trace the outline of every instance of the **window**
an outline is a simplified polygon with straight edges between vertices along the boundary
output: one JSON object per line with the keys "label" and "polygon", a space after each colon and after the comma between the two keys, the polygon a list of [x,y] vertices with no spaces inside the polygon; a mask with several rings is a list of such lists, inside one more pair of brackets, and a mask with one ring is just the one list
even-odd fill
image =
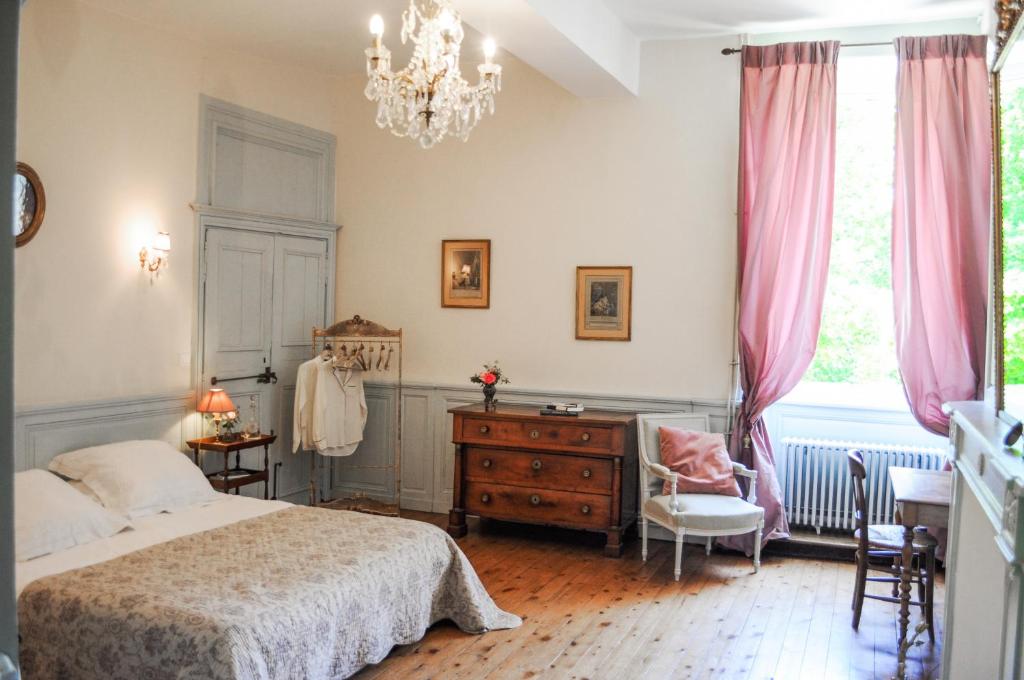
{"label": "window", "polygon": [[896,61],[894,56],[841,56],[837,70],[837,135],[833,234],[823,316],[816,354],[798,391],[805,397],[837,392],[828,388],[842,383],[843,400],[906,409],[899,380],[895,349],[891,270],[891,235],[894,163],[894,125]]}

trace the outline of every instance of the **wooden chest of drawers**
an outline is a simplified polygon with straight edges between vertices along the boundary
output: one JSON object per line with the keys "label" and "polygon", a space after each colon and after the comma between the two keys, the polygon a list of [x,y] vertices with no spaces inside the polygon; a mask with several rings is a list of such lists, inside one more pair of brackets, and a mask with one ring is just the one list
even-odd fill
{"label": "wooden chest of drawers", "polygon": [[489,518],[602,532],[606,534],[605,555],[621,556],[623,532],[636,520],[637,470],[635,415],[614,412],[586,411],[578,417],[540,416],[537,407],[501,404],[496,411],[485,412],[481,403],[449,410],[453,417],[453,441],[457,445],[453,503],[447,531],[456,538],[466,535],[466,514]]}

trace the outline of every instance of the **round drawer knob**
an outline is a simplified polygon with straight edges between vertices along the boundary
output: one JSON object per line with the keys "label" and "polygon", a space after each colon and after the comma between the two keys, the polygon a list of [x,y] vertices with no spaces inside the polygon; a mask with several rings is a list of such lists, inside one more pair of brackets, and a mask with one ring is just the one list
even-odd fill
{"label": "round drawer knob", "polygon": [[540,460],[536,459],[531,462],[531,467],[534,471],[538,471],[542,469],[542,464]]}
{"label": "round drawer knob", "polygon": [[481,501],[484,503],[489,503],[491,499],[490,500],[490,495],[486,493],[485,493],[481,495]]}
{"label": "round drawer knob", "polygon": [[584,469],[582,473],[583,477],[588,479],[592,477],[592,471],[589,469]]}
{"label": "round drawer knob", "polygon": [[532,495],[529,500],[530,500],[531,505],[532,505],[536,506],[540,504],[541,500],[539,496],[537,495]]}
{"label": "round drawer knob", "polygon": [[479,429],[480,433],[483,434],[487,434],[490,430],[489,426],[485,425],[481,425]]}
{"label": "round drawer knob", "polygon": [[482,462],[482,466],[485,468],[490,468],[492,465],[492,460],[490,459],[484,459]]}
{"label": "round drawer knob", "polygon": [[582,514],[586,515],[590,514],[591,510],[590,506],[588,505],[582,505],[581,510]]}
{"label": "round drawer knob", "polygon": [[529,434],[530,438],[535,440],[538,439],[540,435],[539,430],[531,430]]}
{"label": "round drawer knob", "polygon": [[582,441],[586,442],[591,440],[591,434],[588,432],[584,432],[581,436]]}

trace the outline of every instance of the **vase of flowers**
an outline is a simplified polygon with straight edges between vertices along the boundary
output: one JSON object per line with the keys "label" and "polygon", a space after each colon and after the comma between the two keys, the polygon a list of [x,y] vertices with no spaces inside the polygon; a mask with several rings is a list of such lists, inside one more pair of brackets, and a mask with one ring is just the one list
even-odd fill
{"label": "vase of flowers", "polygon": [[507,384],[511,381],[503,375],[500,367],[496,361],[492,364],[484,364],[484,370],[477,374],[470,377],[471,382],[481,385],[484,397],[484,402],[485,410],[490,411],[495,410],[497,401],[495,398],[498,384]]}

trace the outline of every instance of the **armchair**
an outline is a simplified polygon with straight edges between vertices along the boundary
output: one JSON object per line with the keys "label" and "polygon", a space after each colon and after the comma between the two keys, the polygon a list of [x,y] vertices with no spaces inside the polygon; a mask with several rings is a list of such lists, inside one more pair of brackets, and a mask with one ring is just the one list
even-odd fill
{"label": "armchair", "polygon": [[[746,499],[723,495],[678,493],[675,484],[679,475],[661,464],[658,428],[664,426],[705,432],[709,431],[708,415],[687,413],[638,414],[640,518],[642,538],[642,558],[646,562],[648,550],[648,522],[652,521],[674,533],[675,537],[675,557],[674,578],[679,581],[682,567],[682,548],[686,535],[706,537],[706,552],[710,554],[713,537],[756,532],[753,556],[754,571],[759,571],[761,542],[764,523],[764,510],[756,505],[756,472],[736,462],[732,462],[733,474],[749,479],[749,489]],[[672,492],[669,496],[662,493],[664,481],[672,482]]]}

